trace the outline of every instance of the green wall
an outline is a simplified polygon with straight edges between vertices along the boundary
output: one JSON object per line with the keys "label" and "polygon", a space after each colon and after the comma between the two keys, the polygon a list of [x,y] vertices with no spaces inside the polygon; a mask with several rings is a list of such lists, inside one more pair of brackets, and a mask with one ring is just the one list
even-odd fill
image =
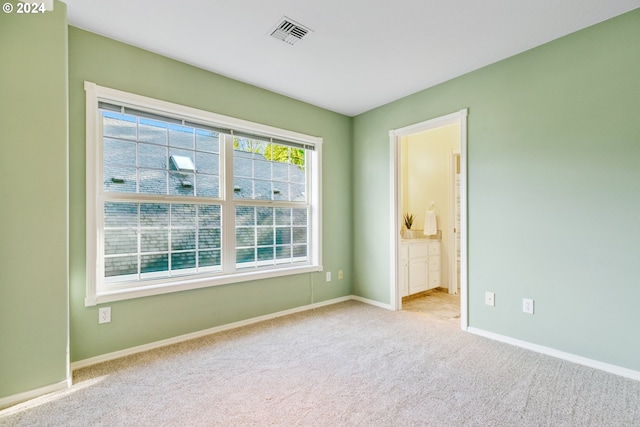
{"label": "green wall", "polygon": [[67,31],[66,6],[56,2],[55,11],[37,15],[0,14],[0,175],[0,399],[17,394],[61,383],[67,379],[68,307],[68,276],[67,123]]}
{"label": "green wall", "polygon": [[[640,9],[631,12],[366,113],[354,118],[354,235],[354,292],[361,296],[389,303],[389,248],[389,131],[469,107],[468,130],[469,323],[473,327],[635,370],[640,370],[640,341],[635,338],[635,330],[640,321],[640,286],[638,264],[640,233],[640,119]],[[522,297],[535,299],[535,315],[522,314]],[[484,291],[495,291],[496,307],[484,306]]]}
{"label": "green wall", "polygon": [[[70,180],[70,222],[71,362],[229,323],[297,307],[311,303],[311,288],[313,284],[313,301],[318,302],[352,294],[351,199],[351,140],[352,122],[350,118],[211,73],[131,46],[75,28],[69,27]],[[332,271],[334,280],[326,283],[323,273],[307,274],[208,288],[105,304],[112,307],[112,323],[98,325],[98,307],[85,307],[85,93],[83,87],[85,80],[109,87],[205,110],[324,138],[323,151],[323,263],[325,271]],[[338,269],[344,270],[344,279],[337,280]]]}

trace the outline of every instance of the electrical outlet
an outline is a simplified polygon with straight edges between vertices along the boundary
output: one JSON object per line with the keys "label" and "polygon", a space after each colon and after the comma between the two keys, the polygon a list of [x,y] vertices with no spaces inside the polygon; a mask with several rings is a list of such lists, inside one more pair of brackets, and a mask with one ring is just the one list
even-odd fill
{"label": "electrical outlet", "polygon": [[344,276],[343,274],[343,270],[339,270],[338,273],[338,279],[341,280],[342,280]]}
{"label": "electrical outlet", "polygon": [[533,299],[523,298],[523,312],[529,314],[534,314],[534,301]]}
{"label": "electrical outlet", "polygon": [[99,308],[99,324],[108,323],[112,322],[111,321],[111,307],[103,307]]}
{"label": "electrical outlet", "polygon": [[485,292],[485,304],[489,306],[495,306],[495,293],[491,292]]}
{"label": "electrical outlet", "polygon": [[329,282],[331,281],[331,272],[327,272],[326,275],[326,281]]}

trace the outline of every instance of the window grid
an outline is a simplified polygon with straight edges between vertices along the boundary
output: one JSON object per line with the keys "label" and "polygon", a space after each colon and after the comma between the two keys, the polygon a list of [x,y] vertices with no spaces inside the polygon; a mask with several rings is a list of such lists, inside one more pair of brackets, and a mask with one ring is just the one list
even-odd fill
{"label": "window grid", "polygon": [[[282,203],[304,206],[304,217],[309,216],[306,194],[306,171],[304,150],[254,139],[232,137],[215,134],[216,143],[207,150],[198,150],[198,129],[109,111],[102,111],[105,168],[103,189],[106,200],[118,201],[121,194],[135,193],[152,199],[156,196],[177,196],[198,198],[197,176],[199,172],[199,156],[214,154],[220,157],[220,143],[233,143],[226,151],[233,153],[228,162],[233,165],[234,187],[233,199],[247,203],[269,200],[277,206]],[[152,279],[162,279],[204,272],[222,272],[222,243],[218,257],[212,252],[216,265],[201,269],[201,251],[198,245],[201,231],[198,226],[178,225],[174,222],[174,206],[191,206],[195,211],[194,224],[199,222],[197,202],[168,203],[168,225],[161,227],[145,227],[140,224],[142,201],[138,201],[138,223],[134,231],[137,237],[136,252],[110,254],[104,251],[105,269],[104,278],[107,285]],[[235,256],[235,268],[239,270],[308,262],[308,222],[296,226],[296,237],[304,233],[304,238],[295,240],[294,227],[290,224],[277,224],[276,214],[272,215],[273,224],[268,225],[238,225],[239,204],[236,208],[236,243],[234,252],[226,254]],[[166,236],[166,251],[145,251],[143,239],[154,230]],[[142,186],[144,173],[164,173],[162,191],[150,191]],[[195,160],[193,173],[182,173],[173,162],[173,154]],[[179,175],[192,183],[192,189],[176,194],[172,190],[172,177]],[[136,273],[125,268],[119,273],[115,262],[127,260],[136,266]],[[143,135],[141,128],[155,126],[153,137]],[[236,181],[250,188],[245,192],[236,192]],[[105,227],[105,241],[110,232],[117,232],[116,228]],[[262,240],[269,229],[272,236],[268,244]],[[129,175],[118,176],[117,172],[129,169]],[[220,164],[205,171],[220,171]],[[214,132],[203,131],[202,135],[212,137]],[[275,212],[283,206],[266,208]],[[254,221],[256,209],[261,205],[253,205]],[[296,185],[297,193],[290,191]],[[262,184],[263,192],[257,191]],[[219,186],[215,196],[220,195]],[[275,187],[287,189],[282,192]],[[223,231],[220,226],[221,242]],[[218,175],[218,185],[222,179]]]}
{"label": "window grid", "polygon": [[[86,305],[250,280],[321,270],[321,139],[107,88],[85,81],[85,90],[87,95],[87,294]],[[302,164],[291,165],[293,148],[286,148],[286,172],[277,178],[269,164],[269,179],[257,179],[271,184],[269,198],[255,199],[236,198],[234,190],[234,137],[253,139],[253,135],[274,135],[262,143],[294,148],[304,155]],[[268,259],[269,266],[237,269],[235,208],[238,206],[291,208],[305,212],[306,225],[289,230],[255,224],[249,239],[255,259]],[[105,208],[109,204],[134,205],[135,219],[127,225],[109,224]],[[163,205],[169,208],[167,223],[160,226],[144,224],[141,207],[149,204]],[[191,226],[175,223],[170,207],[178,204],[195,208],[195,217]],[[130,118],[119,131],[105,130],[105,112]],[[200,207],[217,206],[219,223],[214,227],[201,222]],[[105,277],[106,263],[130,256],[135,267],[127,266],[109,272],[111,277]],[[298,190],[291,191],[289,186],[280,199],[273,194],[274,185],[297,185]],[[216,150],[202,146],[199,135],[215,136]],[[255,170],[255,161],[263,162],[263,168],[272,158],[261,158],[254,152],[251,178],[260,178]],[[128,160],[109,156],[111,148],[128,153]],[[149,267],[151,258],[163,257],[164,268]],[[171,177],[181,176],[180,191],[173,191]],[[126,281],[120,272],[125,271],[136,277]],[[292,244],[278,245],[278,238],[286,235],[286,241]],[[201,182],[200,177],[214,177],[216,182]],[[215,189],[215,193],[202,194],[203,188]],[[172,155],[187,157],[172,163]],[[174,130],[185,138],[172,139]],[[294,262],[282,265],[279,261],[286,258]],[[146,184],[161,182],[161,189]],[[298,177],[294,179],[290,170],[293,166]],[[149,112],[139,110],[137,106],[145,105]],[[189,258],[190,265],[178,264]],[[115,236],[124,242],[114,244]],[[204,271],[214,265],[215,271]],[[155,238],[163,243],[152,242]]]}
{"label": "window grid", "polygon": [[[236,265],[238,269],[308,261],[308,208],[283,208],[245,205],[238,205],[236,209],[236,218],[245,216],[245,220],[236,220]],[[270,222],[260,219],[265,217],[270,217]]]}
{"label": "window grid", "polygon": [[233,145],[234,169],[234,199],[239,200],[261,200],[307,202],[305,151],[301,149],[254,139],[242,138],[234,138]]}
{"label": "window grid", "polygon": [[[104,158],[104,192],[110,192],[205,197],[219,198],[220,194],[220,134],[212,131],[153,120],[115,112],[102,110]],[[172,158],[173,155],[189,157],[198,167],[195,171],[179,171]],[[146,127],[157,127],[153,137],[147,136],[140,129]]]}
{"label": "window grid", "polygon": [[[124,206],[135,206],[136,224],[127,224],[116,226],[105,224],[105,235],[116,232],[127,232],[131,235],[135,234],[135,251],[128,251],[109,253],[109,244],[117,246],[118,242],[108,238],[105,239],[105,277],[108,283],[119,283],[125,281],[164,278],[215,271],[221,271],[221,264],[220,260],[221,246],[220,238],[215,239],[215,235],[221,236],[221,205],[173,203],[106,202],[105,207],[105,217],[110,221],[108,210],[113,209],[117,210],[116,205]],[[142,208],[148,209],[155,205],[157,210],[161,206],[166,207],[167,221],[163,224],[151,226],[143,224],[144,213]],[[133,267],[129,267],[129,274],[109,274],[107,266],[127,258],[131,258],[129,262],[135,264],[135,273],[131,271]],[[193,224],[180,224],[173,218],[177,215],[175,207],[186,208],[193,208]],[[167,249],[155,250],[149,250],[145,248],[145,237],[151,235],[153,231],[160,231],[159,236],[165,236],[154,243]],[[193,233],[193,247],[182,248],[176,240],[176,236],[185,233]],[[202,225],[201,217],[204,210],[209,210],[215,208],[207,215],[220,218],[212,225]],[[157,263],[166,257],[166,268],[155,268],[150,264],[145,264],[145,259],[152,261],[154,257]],[[191,266],[178,263],[181,254],[192,254],[193,262]],[[212,232],[213,242],[202,243],[202,232]],[[207,255],[213,255],[213,262],[203,263],[203,258]]]}

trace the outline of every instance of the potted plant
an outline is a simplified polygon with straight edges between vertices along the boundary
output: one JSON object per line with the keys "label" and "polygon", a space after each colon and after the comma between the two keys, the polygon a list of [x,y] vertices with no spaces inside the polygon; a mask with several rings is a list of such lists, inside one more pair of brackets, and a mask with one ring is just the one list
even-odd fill
{"label": "potted plant", "polygon": [[413,224],[415,218],[413,214],[409,213],[405,213],[403,216],[404,222],[406,229],[404,233],[404,238],[411,238],[412,236],[411,228]]}

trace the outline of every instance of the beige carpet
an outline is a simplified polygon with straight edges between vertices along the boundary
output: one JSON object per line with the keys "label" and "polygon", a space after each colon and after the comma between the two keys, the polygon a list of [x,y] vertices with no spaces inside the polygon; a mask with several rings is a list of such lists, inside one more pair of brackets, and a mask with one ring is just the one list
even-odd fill
{"label": "beige carpet", "polygon": [[640,382],[627,379],[461,332],[456,321],[442,320],[412,311],[393,312],[352,301],[262,323],[102,364],[75,372],[73,389],[0,411],[0,426],[640,426]]}

